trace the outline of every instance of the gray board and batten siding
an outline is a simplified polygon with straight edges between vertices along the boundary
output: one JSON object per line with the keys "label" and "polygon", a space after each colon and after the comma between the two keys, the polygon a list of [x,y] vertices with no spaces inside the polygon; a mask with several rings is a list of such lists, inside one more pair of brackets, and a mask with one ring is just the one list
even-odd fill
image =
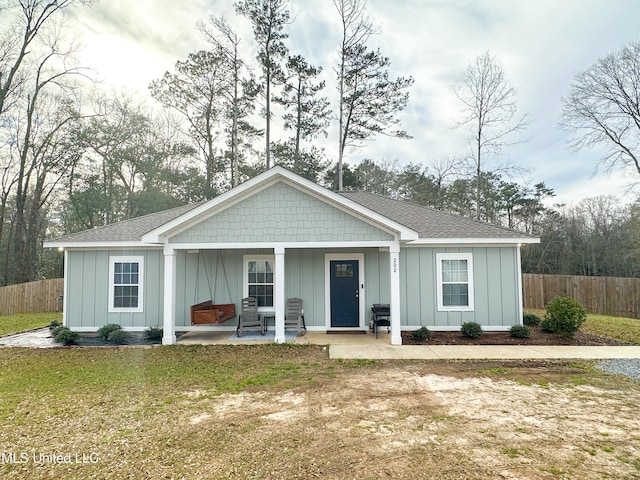
{"label": "gray board and batten siding", "polygon": [[[405,327],[456,328],[466,321],[477,321],[484,326],[505,327],[518,323],[517,260],[516,250],[512,247],[411,247],[400,249],[401,325]],[[137,250],[73,250],[68,252],[68,290],[75,293],[68,296],[66,317],[69,327],[84,328],[99,327],[107,323],[117,323],[127,327],[143,328],[162,324],[163,286],[163,255],[160,249]],[[364,253],[365,295],[365,309],[375,303],[388,303],[390,294],[389,275],[389,253],[376,248],[354,249],[294,249],[285,250],[285,286],[287,298],[298,297],[303,299],[307,326],[323,328],[326,324],[325,299],[325,255],[340,253]],[[192,304],[211,299],[216,303],[235,303],[238,311],[243,293],[243,255],[271,255],[268,249],[234,250],[202,250],[198,253],[178,252],[176,279],[176,328],[190,326],[189,308]],[[436,285],[436,253],[473,253],[474,275],[474,310],[470,312],[446,312],[437,310]],[[108,308],[109,256],[144,256],[144,310],[138,313],[109,313]],[[226,327],[235,325],[236,319],[225,322]]]}
{"label": "gray board and batten siding", "polygon": [[[68,250],[67,270],[65,274],[66,281],[65,318],[66,324],[71,328],[88,328],[99,327],[109,323],[115,323],[127,327],[143,328],[162,324],[163,306],[163,253],[161,248],[153,249],[99,250]],[[143,283],[143,312],[109,312],[108,304],[109,298],[109,258],[118,256],[142,256],[144,260]]]}
{"label": "gray board and batten siding", "polygon": [[[410,247],[400,249],[400,260],[401,324],[404,328],[424,326],[436,329],[458,329],[464,322],[475,321],[483,326],[499,329],[522,323],[519,317],[518,290],[518,260],[516,248],[512,247]],[[436,255],[439,253],[472,253],[473,263],[474,307],[473,311],[438,311],[437,300]]]}

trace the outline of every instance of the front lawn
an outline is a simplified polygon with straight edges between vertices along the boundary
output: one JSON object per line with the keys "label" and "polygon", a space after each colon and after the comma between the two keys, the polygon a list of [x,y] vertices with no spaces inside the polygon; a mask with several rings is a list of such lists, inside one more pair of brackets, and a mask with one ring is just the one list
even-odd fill
{"label": "front lawn", "polygon": [[0,316],[0,336],[2,336],[30,330],[37,328],[48,326],[52,320],[57,320],[62,323],[62,313],[56,312],[51,312],[47,313],[18,314],[6,316]]}
{"label": "front lawn", "polygon": [[7,479],[134,479],[229,478],[284,479],[328,478],[341,480],[385,478],[430,479],[553,478],[549,472],[562,472],[562,478],[636,478],[640,472],[640,420],[637,414],[640,392],[639,382],[598,372],[590,362],[341,361],[331,360],[322,345],[259,345],[167,346],[147,348],[0,349],[0,478]]}

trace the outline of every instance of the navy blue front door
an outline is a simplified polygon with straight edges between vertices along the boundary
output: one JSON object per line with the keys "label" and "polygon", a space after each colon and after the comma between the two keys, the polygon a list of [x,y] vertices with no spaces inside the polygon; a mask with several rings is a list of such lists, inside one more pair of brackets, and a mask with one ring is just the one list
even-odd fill
{"label": "navy blue front door", "polygon": [[331,327],[359,327],[359,264],[358,260],[330,260],[330,296],[331,318]]}

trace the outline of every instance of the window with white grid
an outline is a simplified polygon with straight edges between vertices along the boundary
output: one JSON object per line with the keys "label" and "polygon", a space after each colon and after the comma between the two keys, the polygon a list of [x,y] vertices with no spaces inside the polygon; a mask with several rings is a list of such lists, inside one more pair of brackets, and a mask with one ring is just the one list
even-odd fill
{"label": "window with white grid", "polygon": [[438,310],[447,311],[472,311],[474,307],[473,282],[473,274],[472,253],[442,253],[437,255],[437,282]]}
{"label": "window with white grid", "polygon": [[115,256],[109,258],[109,312],[143,312],[143,273],[144,257],[140,256]]}

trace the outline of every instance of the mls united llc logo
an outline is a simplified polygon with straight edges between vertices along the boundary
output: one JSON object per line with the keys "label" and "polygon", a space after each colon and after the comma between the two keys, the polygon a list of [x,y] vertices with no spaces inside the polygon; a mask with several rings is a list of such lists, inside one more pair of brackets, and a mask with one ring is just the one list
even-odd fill
{"label": "mls united llc logo", "polygon": [[77,464],[93,464],[98,463],[100,457],[95,453],[83,453],[77,452],[64,454],[60,453],[14,452],[0,452],[0,465],[23,464],[50,465]]}

